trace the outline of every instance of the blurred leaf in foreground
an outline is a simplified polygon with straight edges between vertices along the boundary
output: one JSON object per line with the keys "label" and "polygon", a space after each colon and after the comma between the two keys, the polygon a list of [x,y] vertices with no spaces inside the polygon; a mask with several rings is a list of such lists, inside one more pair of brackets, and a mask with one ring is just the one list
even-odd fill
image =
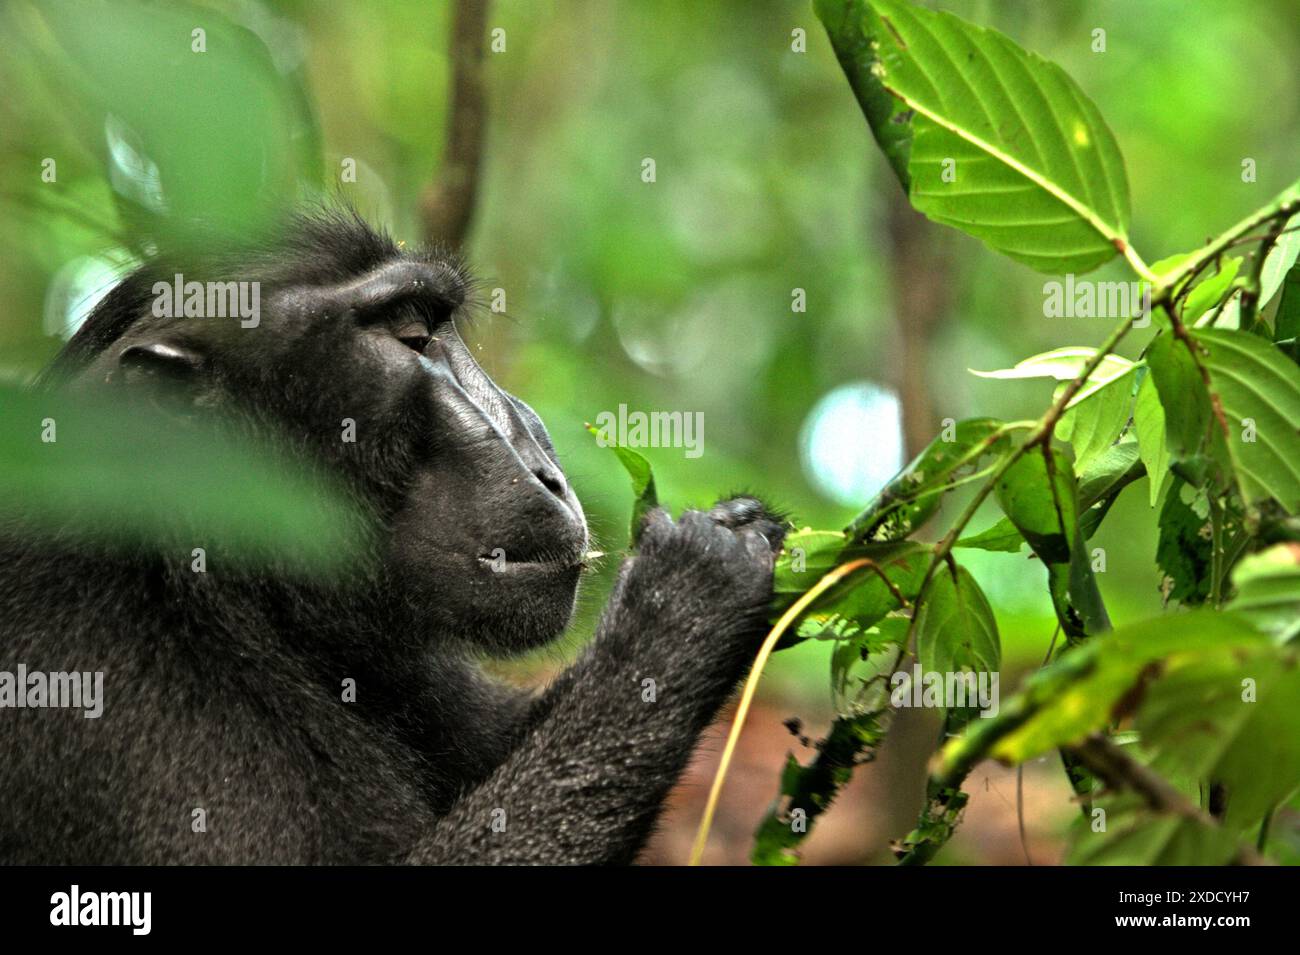
{"label": "blurred leaf in foreground", "polygon": [[1237,593],[1227,608],[1240,614],[1284,642],[1300,636],[1300,543],[1289,542],[1276,545],[1261,552],[1245,557],[1232,571],[1232,581]]}
{"label": "blurred leaf in foreground", "polygon": [[99,405],[65,395],[29,392],[5,385],[0,391],[0,514],[18,535],[87,536],[113,549],[168,542],[183,547],[215,548],[250,563],[270,562],[301,571],[315,571],[344,563],[358,552],[365,539],[359,515],[343,491],[248,439],[239,439],[214,425],[147,411],[143,408]]}
{"label": "blurred leaf in foreground", "polygon": [[1232,832],[1187,816],[1153,814],[1140,798],[1127,794],[1099,801],[1097,810],[1105,816],[1091,814],[1077,818],[1074,823],[1067,863],[1071,865],[1209,865],[1216,866],[1229,864],[1239,851],[1237,839]]}

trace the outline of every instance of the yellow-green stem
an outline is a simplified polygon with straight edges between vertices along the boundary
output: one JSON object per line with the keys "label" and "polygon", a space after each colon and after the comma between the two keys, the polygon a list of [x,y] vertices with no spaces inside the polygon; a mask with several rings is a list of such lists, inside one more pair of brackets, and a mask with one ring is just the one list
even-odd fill
{"label": "yellow-green stem", "polygon": [[860,558],[833,568],[786,610],[769,632],[758,653],[743,690],[713,782],[688,863],[693,866],[699,865],[707,840],[719,798],[742,727],[751,705],[760,677],[773,648],[788,628],[827,590],[856,571],[866,567],[876,568],[874,562],[867,558]]}

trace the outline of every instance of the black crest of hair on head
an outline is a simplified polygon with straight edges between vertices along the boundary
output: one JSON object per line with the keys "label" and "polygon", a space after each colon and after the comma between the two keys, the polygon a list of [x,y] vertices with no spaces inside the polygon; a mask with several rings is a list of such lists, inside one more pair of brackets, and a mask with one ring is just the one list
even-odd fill
{"label": "black crest of hair on head", "polygon": [[476,283],[461,255],[437,244],[404,249],[386,229],[373,227],[349,204],[325,201],[294,210],[254,234],[237,237],[197,223],[163,238],[158,249],[140,266],[121,280],[98,304],[35,383],[36,388],[56,386],[78,372],[122,336],[137,318],[149,311],[156,282],[171,282],[178,273],[195,280],[232,278],[272,286],[290,282],[310,286],[328,285],[359,277],[396,258],[434,262],[452,276],[452,293],[455,299],[470,306]]}

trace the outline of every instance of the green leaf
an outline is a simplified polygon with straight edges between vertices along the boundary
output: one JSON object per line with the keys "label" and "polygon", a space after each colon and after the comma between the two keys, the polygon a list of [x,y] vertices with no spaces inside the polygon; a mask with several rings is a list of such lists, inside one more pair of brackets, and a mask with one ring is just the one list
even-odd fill
{"label": "green leaf", "polygon": [[1187,347],[1169,331],[1154,339],[1147,353],[1147,362],[1164,414],[1166,433],[1166,450],[1173,461],[1184,461],[1199,456],[1206,442],[1212,414],[1209,396],[1195,361]]}
{"label": "green leaf", "polygon": [[1078,492],[1080,515],[1080,528],[1085,539],[1091,538],[1121,491],[1146,473],[1140,463],[1136,442],[1129,437],[1109,447],[1078,474]]}
{"label": "green leaf", "polygon": [[[1021,692],[1003,703],[996,716],[974,722],[963,736],[952,739],[938,754],[930,788],[955,787],[978,761],[989,756],[1009,764],[1024,763],[1054,749],[1074,744],[1133,715],[1157,766],[1170,768],[1181,777],[1209,778],[1227,787],[1230,816],[1249,820],[1262,806],[1271,805],[1300,783],[1300,728],[1294,702],[1300,695],[1297,648],[1282,649],[1235,614],[1203,612],[1152,618],[1096,638],[1059,657],[1030,678]],[[1256,680],[1258,702],[1248,703],[1242,693],[1246,676]],[[1266,781],[1246,778],[1264,765],[1278,767],[1276,777]],[[1266,695],[1272,702],[1268,708],[1259,708]],[[1203,703],[1215,714],[1207,717]]]}
{"label": "green leaf", "polygon": [[1215,306],[1229,289],[1239,270],[1242,260],[1239,256],[1221,260],[1220,269],[1198,283],[1188,294],[1182,302],[1181,316],[1189,323],[1202,315]]}
{"label": "green leaf", "polygon": [[989,418],[963,420],[954,426],[951,434],[943,433],[934,439],[906,468],[890,481],[845,530],[851,539],[862,541],[891,541],[906,537],[931,517],[938,508],[942,497],[956,482],[974,470],[985,455],[1002,453],[1006,446],[1006,437],[998,434],[1002,422]]}
{"label": "green leaf", "polygon": [[1149,373],[1143,379],[1139,387],[1134,409],[1134,422],[1141,459],[1148,475],[1149,504],[1154,507],[1158,500],[1160,492],[1167,482],[1170,459],[1166,436],[1166,419],[1153,376]]}
{"label": "green leaf", "polygon": [[1274,317],[1274,340],[1287,356],[1294,362],[1300,363],[1300,264],[1290,269],[1281,288],[1278,305]]}
{"label": "green leaf", "polygon": [[1269,856],[1277,860],[1281,865],[1300,866],[1300,792],[1296,792],[1278,810],[1274,815],[1266,846]]}
{"label": "green leaf", "polygon": [[1261,308],[1269,303],[1285,282],[1288,275],[1295,269],[1300,256],[1300,214],[1296,214],[1283,226],[1283,230],[1265,259],[1261,274],[1261,285],[1259,303]]}
{"label": "green leaf", "polygon": [[1152,767],[1165,774],[1180,773],[1225,787],[1226,794],[1225,826],[1238,827],[1257,825],[1265,813],[1300,785],[1300,653],[1268,644],[1220,648],[1165,660],[1162,677],[1153,683],[1137,713],[1136,726],[1153,758]]}
{"label": "green leaf", "polygon": [[1203,611],[1178,616],[1176,626],[1167,615],[1150,618],[1098,637],[1062,656],[1030,678],[1021,693],[1003,703],[998,716],[974,723],[966,735],[947,744],[941,754],[938,776],[943,779],[965,767],[974,754],[987,754],[1009,764],[1019,764],[1065,745],[1073,744],[1130,714],[1140,704],[1150,682],[1163,670],[1176,668],[1185,660],[1209,657],[1231,660],[1261,652],[1269,646],[1268,640],[1245,621],[1228,614]]}
{"label": "green leaf", "polygon": [[1237,564],[1232,573],[1232,582],[1236,592],[1227,608],[1252,621],[1261,630],[1272,634],[1281,641],[1291,640],[1300,635],[1300,543],[1289,542],[1275,545],[1259,553],[1247,556]]}
{"label": "green leaf", "polygon": [[1129,793],[1101,801],[1097,806],[1105,812],[1103,829],[1097,832],[1093,815],[1076,818],[1072,827],[1066,865],[1112,866],[1219,866],[1229,864],[1239,852],[1239,844],[1233,832],[1185,816],[1157,814],[1149,810],[1140,798]]}
{"label": "green leaf", "polygon": [[[1171,255],[1149,264],[1149,270],[1155,277],[1162,278],[1168,276],[1179,270],[1196,257],[1197,252],[1190,252]],[[1175,295],[1182,291],[1187,283],[1188,275],[1182,275],[1178,280],[1172,283],[1172,289]],[[1153,289],[1152,283],[1143,279],[1138,281],[1143,299]]]}
{"label": "green leaf", "polygon": [[906,643],[911,621],[908,617],[890,615],[848,639],[835,642],[831,663],[831,681],[836,713],[840,717],[852,717],[883,710],[888,703],[888,691],[885,682],[893,671]]}
{"label": "green leaf", "polygon": [[1073,471],[1047,447],[1023,455],[1000,479],[996,488],[998,500],[1004,512],[1048,569],[1050,590],[1059,621],[1070,643],[1108,630],[1110,625],[1084,545],[1084,538],[1079,526],[1079,512]]}
{"label": "green leaf", "polygon": [[[1125,440],[1109,448],[1079,475],[1078,492],[1081,530],[1086,540],[1093,535],[1112,504],[1124,487],[1141,477],[1145,470],[1137,466],[1138,456],[1135,443],[1130,440]],[[1018,552],[1025,540],[1011,521],[1004,516],[980,534],[959,539],[954,546],[981,549],[991,551]]]}
{"label": "green leaf", "polygon": [[1130,365],[1127,369],[1093,388],[1081,399],[1076,395],[1061,418],[1056,429],[1056,436],[1071,444],[1075,453],[1075,471],[1081,474],[1092,465],[1113,446],[1128,423],[1132,401],[1133,375],[1136,366]]}
{"label": "green leaf", "polygon": [[789,606],[828,572],[843,561],[841,557],[851,541],[843,531],[803,529],[789,533],[785,538],[782,551],[776,562],[774,578],[774,591],[782,608]]}
{"label": "green leaf", "polygon": [[[1204,349],[1202,360],[1210,376],[1212,388],[1228,422],[1227,447],[1243,498],[1251,505],[1273,498],[1290,514],[1300,510],[1300,369],[1272,344],[1250,333],[1225,329],[1201,329],[1193,333],[1196,342]],[[1170,402],[1164,401],[1167,414]]]}
{"label": "green leaf", "polygon": [[179,419],[155,409],[101,405],[65,395],[0,387],[0,515],[20,521],[24,532],[88,537],[113,548],[170,547],[187,562],[194,547],[236,558],[244,565],[271,563],[298,571],[315,571],[345,563],[357,555],[365,540],[360,516],[342,487],[265,444],[241,437],[213,422]]}
{"label": "green leaf", "polygon": [[[964,672],[993,674],[998,672],[1000,665],[1000,642],[994,614],[977,582],[964,568],[956,567],[956,574],[949,565],[940,569],[934,577],[920,610],[917,625],[917,655],[923,670],[943,674]],[[948,711],[945,724],[949,732],[959,729],[979,712],[978,704]]]}
{"label": "green leaf", "polygon": [[[1081,346],[1068,346],[1035,355],[1021,361],[1011,368],[989,371],[967,370],[980,377],[998,379],[1017,379],[1052,378],[1061,381],[1069,381],[1077,377],[1096,353],[1096,348]],[[1071,400],[1070,406],[1079,403],[1101,387],[1134,369],[1134,363],[1120,356],[1107,354],[1089,376],[1084,386]]]}
{"label": "green leaf", "polygon": [[[1265,259],[1260,278],[1260,295],[1257,306],[1262,310],[1283,287],[1289,274],[1295,269],[1300,253],[1300,213],[1289,220]],[[1237,328],[1239,324],[1239,300],[1233,299],[1225,307],[1216,327],[1225,328]],[[1297,190],[1297,186],[1292,186],[1291,191]]]}
{"label": "green leaf", "polygon": [[796,636],[787,638],[780,646],[789,646],[798,638],[846,639],[864,631],[901,606],[899,596],[908,602],[915,597],[929,563],[931,548],[917,542],[905,541],[874,544],[853,544],[843,532],[803,530],[787,535],[774,569],[772,619],[776,619],[830,570],[848,561],[863,558],[871,560],[879,571],[863,570],[828,589],[800,620]]}
{"label": "green leaf", "polygon": [[915,827],[893,849],[899,865],[904,866],[924,865],[929,862],[943,845],[952,837],[969,800],[969,795],[956,786],[941,786],[931,780],[927,782],[926,801]]}
{"label": "green leaf", "polygon": [[590,424],[585,424],[586,429],[597,439],[597,443],[612,450],[630,477],[634,499],[630,525],[630,541],[632,548],[637,545],[646,514],[658,506],[657,493],[652,469],[646,458],[637,452],[619,445],[603,431]]}
{"label": "green leaf", "polygon": [[871,67],[876,58],[871,37],[866,31],[867,17],[867,0],[814,0],[815,11],[827,31],[838,60],[866,118],[879,147],[904,188],[909,186],[908,162],[913,134],[912,124],[906,115],[907,105],[886,90]]}
{"label": "green leaf", "polygon": [[1018,553],[1024,544],[1024,539],[1011,521],[1003,517],[985,530],[977,534],[960,538],[954,546],[997,552]]}
{"label": "green leaf", "polygon": [[[822,21],[835,24],[830,36],[855,88],[868,90],[872,98],[864,105],[874,133],[892,124],[912,127],[908,157],[909,195],[914,206],[933,220],[959,228],[1006,255],[1047,273],[1084,272],[1104,263],[1128,243],[1129,195],[1125,169],[1113,136],[1093,104],[1060,68],[1022,49],[1003,35],[899,0],[873,0],[867,6],[819,4]],[[886,114],[876,92],[880,86],[903,102],[910,112]],[[904,134],[895,130],[882,144],[896,164]],[[864,55],[864,40],[874,45],[875,58]]]}
{"label": "green leaf", "polygon": [[[322,158],[319,132],[302,70],[279,63],[256,33],[212,8],[199,12],[191,6],[119,0],[111,5],[111,15],[91,17],[83,3],[45,3],[30,41],[59,59],[60,93],[78,106],[68,114],[86,146],[105,157],[107,172],[131,223],[189,233],[194,224],[218,228],[246,237],[258,224],[267,225],[293,204],[303,183],[321,184]],[[191,31],[200,24],[205,32],[206,52],[191,53]]]}

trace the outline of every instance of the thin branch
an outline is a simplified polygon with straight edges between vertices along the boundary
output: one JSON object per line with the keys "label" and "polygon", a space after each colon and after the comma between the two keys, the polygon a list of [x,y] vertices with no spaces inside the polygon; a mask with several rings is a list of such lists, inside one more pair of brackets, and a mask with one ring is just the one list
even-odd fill
{"label": "thin branch", "polygon": [[1256,849],[1261,853],[1265,852],[1272,820],[1277,808],[1275,804],[1270,806],[1263,819],[1260,828],[1256,844]]}
{"label": "thin branch", "polygon": [[1262,286],[1262,275],[1266,259],[1280,236],[1288,219],[1278,217],[1273,220],[1272,227],[1256,250],[1252,270],[1241,292],[1240,299],[1238,328],[1247,332],[1255,323]]}
{"label": "thin branch", "polygon": [[[1032,867],[1033,863],[1027,843],[1023,810],[1023,785],[1024,763],[1017,765],[1017,799],[1016,803],[1018,822],[1021,844],[1025,854],[1027,864]],[[1050,661],[1062,628],[1058,619],[1043,660],[1038,669],[1041,671]]]}
{"label": "thin branch", "polygon": [[[1072,398],[1080,391],[1092,374],[1119,343],[1132,326],[1132,319],[1126,318],[1123,322],[1115,327],[1101,346],[1063,390],[1048,410],[1036,423],[1027,439],[1004,457],[992,471],[987,482],[979,489],[947,533],[937,545],[915,601],[918,606],[922,603],[938,564],[946,560],[960,536],[980,506],[1003,476],[1023,455],[1036,446],[1048,444],[1058,421]],[[917,618],[915,616],[907,638],[910,645]]]}
{"label": "thin branch", "polygon": [[1024,770],[1024,765],[1020,763],[1017,767],[1016,782],[1016,808],[1018,829],[1021,846],[1025,856],[1026,865],[1030,866],[1034,865],[1029,849],[1027,839],[1024,812],[1023,792]]}
{"label": "thin branch", "polygon": [[[1133,759],[1114,743],[1101,735],[1094,735],[1069,749],[1110,788],[1135,793],[1153,812],[1178,816],[1212,828],[1218,828],[1217,821],[1194,804],[1162,777]],[[1232,860],[1233,864],[1256,865],[1272,865],[1271,861],[1263,857],[1252,847],[1241,845]]]}
{"label": "thin branch", "polygon": [[1162,301],[1161,305],[1170,321],[1173,334],[1181,341],[1186,348],[1197,370],[1211,402],[1211,408],[1216,421],[1225,438],[1230,440],[1230,427],[1224,410],[1207,368],[1202,360],[1200,347],[1190,334],[1186,326],[1177,315],[1175,310],[1168,301]]}
{"label": "thin branch", "polygon": [[1227,248],[1259,225],[1272,222],[1276,218],[1288,219],[1300,210],[1300,182],[1298,182],[1267,206],[1249,215],[1166,274],[1156,276],[1155,284],[1167,291],[1179,285],[1185,278],[1190,283],[1208,263],[1216,259]]}
{"label": "thin branch", "polygon": [[[1241,245],[1248,245],[1262,240],[1268,237],[1270,233],[1258,233],[1251,235],[1242,236],[1234,240],[1230,245],[1234,247]],[[1300,225],[1287,228],[1283,228],[1278,232],[1278,236],[1300,233]]]}
{"label": "thin branch", "polygon": [[452,72],[452,94],[443,164],[436,181],[425,190],[420,205],[426,241],[458,248],[464,244],[474,214],[480,176],[481,159],[486,130],[485,32],[489,0],[456,0],[453,16],[451,50]]}

